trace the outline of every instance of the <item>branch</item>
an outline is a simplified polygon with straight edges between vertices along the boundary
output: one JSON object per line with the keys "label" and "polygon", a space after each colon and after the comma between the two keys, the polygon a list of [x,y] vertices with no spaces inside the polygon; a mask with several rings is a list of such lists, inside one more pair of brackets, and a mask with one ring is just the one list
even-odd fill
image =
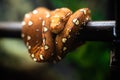
{"label": "branch", "polygon": [[20,22],[0,22],[0,37],[6,37],[17,38],[21,38],[21,27],[22,27]]}
{"label": "branch", "polygon": [[[80,40],[95,41],[113,41],[114,37],[114,31],[115,25],[115,21],[90,21],[86,26],[86,27],[81,30],[80,29],[80,33],[79,37],[82,39]],[[0,37],[6,37],[17,38],[21,38],[21,28],[22,26],[20,22],[0,22]]]}

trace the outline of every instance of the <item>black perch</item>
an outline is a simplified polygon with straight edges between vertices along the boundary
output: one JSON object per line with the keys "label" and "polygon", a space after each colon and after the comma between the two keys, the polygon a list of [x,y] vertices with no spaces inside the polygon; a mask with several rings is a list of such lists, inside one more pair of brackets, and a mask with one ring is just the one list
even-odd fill
{"label": "black perch", "polygon": [[[80,40],[91,41],[112,41],[114,38],[113,31],[115,27],[115,21],[91,21],[87,23],[86,27],[84,27],[84,28],[80,30],[80,35],[78,36],[82,39]],[[0,37],[8,37],[17,38],[21,38],[21,30],[22,26],[20,22],[0,22]],[[100,37],[97,37],[98,36]]]}

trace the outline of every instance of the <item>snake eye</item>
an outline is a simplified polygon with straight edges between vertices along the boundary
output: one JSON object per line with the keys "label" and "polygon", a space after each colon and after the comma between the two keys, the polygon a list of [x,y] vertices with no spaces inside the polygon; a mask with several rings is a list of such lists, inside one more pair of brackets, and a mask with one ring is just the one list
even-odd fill
{"label": "snake eye", "polygon": [[[25,14],[24,20],[22,22],[22,33],[21,35],[27,47],[31,57],[34,61],[41,62],[51,62],[55,63],[61,60],[67,53],[73,49],[73,47],[78,47],[78,43],[80,42],[76,42],[76,37],[77,39],[76,33],[79,33],[79,31],[83,23],[87,23],[90,19],[90,10],[87,8],[83,8],[78,10],[74,13],[72,15],[72,11],[67,8],[63,8],[57,9],[53,11],[51,11],[43,7],[39,7],[32,11],[32,12]],[[82,43],[81,41],[80,43]]]}

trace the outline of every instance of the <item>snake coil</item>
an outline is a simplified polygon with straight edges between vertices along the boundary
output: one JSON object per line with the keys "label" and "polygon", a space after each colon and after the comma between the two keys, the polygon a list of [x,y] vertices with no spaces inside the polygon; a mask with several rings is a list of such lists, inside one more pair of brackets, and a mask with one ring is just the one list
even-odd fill
{"label": "snake coil", "polygon": [[30,54],[30,55],[34,61],[39,62],[50,62],[55,63],[61,60],[66,54],[67,53],[73,49],[73,47],[78,47],[78,45],[79,43],[82,44],[82,42],[76,42],[76,39],[79,32],[83,25],[84,26],[90,19],[90,11],[88,8],[84,8],[77,10],[74,14],[70,9],[66,8],[62,8],[56,9],[52,11],[48,10],[48,9],[43,7],[39,7],[34,10],[33,11],[26,14],[25,15],[24,19],[22,23],[22,33],[21,35],[27,47]]}

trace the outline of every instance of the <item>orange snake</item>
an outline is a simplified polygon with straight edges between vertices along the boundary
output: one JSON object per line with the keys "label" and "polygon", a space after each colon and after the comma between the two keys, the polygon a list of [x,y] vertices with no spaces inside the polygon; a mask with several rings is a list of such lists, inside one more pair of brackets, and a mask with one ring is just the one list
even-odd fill
{"label": "orange snake", "polygon": [[[39,7],[34,10],[33,11],[26,14],[25,15],[24,19],[22,23],[22,33],[21,35],[27,47],[30,54],[30,55],[34,61],[39,62],[44,62],[55,63],[61,60],[68,52],[72,50],[73,47],[78,47],[78,42],[75,42],[76,36],[79,32],[82,26],[86,26],[85,25],[90,19],[90,11],[88,8],[84,8],[80,9],[73,13],[72,12],[70,9],[66,8],[62,8],[56,9],[52,11],[48,10],[48,9],[43,7]],[[82,43],[83,42],[79,43],[82,44]]]}

